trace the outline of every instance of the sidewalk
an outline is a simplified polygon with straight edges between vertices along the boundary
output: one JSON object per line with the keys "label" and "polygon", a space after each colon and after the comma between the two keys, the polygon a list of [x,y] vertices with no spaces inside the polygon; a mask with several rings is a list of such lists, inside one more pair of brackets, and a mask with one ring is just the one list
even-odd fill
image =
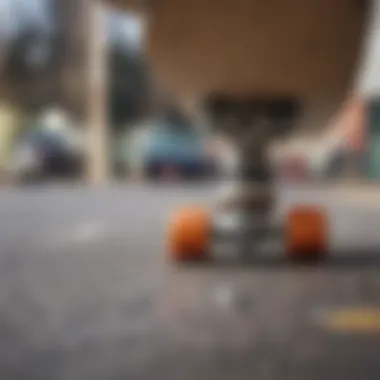
{"label": "sidewalk", "polygon": [[346,181],[333,185],[333,191],[346,198],[349,200],[368,203],[380,203],[380,182],[362,182]]}
{"label": "sidewalk", "polygon": [[374,182],[348,179],[334,181],[309,183],[295,183],[290,185],[290,188],[301,192],[305,189],[312,189],[314,193],[324,194],[335,197],[340,200],[350,202],[367,204],[371,203],[380,205],[380,182]]}

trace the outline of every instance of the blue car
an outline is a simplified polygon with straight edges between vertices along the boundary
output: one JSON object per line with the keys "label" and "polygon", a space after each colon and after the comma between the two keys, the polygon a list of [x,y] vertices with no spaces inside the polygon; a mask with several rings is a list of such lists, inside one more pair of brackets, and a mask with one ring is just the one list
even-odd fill
{"label": "blue car", "polygon": [[169,125],[162,124],[152,130],[151,136],[146,148],[144,163],[145,169],[145,173],[151,178],[159,178],[169,176],[179,177],[183,179],[188,179],[203,178],[211,175],[214,170],[214,166],[211,160],[204,152],[204,142],[201,134],[191,128],[173,128]]}

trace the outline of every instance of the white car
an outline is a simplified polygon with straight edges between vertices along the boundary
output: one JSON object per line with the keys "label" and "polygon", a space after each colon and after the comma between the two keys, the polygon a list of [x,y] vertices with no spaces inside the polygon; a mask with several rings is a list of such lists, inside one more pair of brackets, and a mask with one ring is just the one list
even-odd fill
{"label": "white car", "polygon": [[38,177],[41,172],[43,168],[43,164],[37,150],[32,146],[28,144],[21,144],[16,147],[12,154],[9,171],[12,177],[17,180],[24,178],[33,178]]}

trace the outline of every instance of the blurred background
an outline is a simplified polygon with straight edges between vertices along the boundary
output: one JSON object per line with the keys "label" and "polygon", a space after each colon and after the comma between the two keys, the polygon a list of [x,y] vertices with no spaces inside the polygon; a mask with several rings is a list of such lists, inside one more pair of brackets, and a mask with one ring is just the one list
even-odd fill
{"label": "blurred background", "polygon": [[[151,79],[144,41],[146,23],[143,15],[135,12],[121,12],[101,5],[100,15],[91,16],[91,4],[82,1],[35,0],[29,1],[2,1],[2,45],[1,142],[1,176],[3,181],[17,185],[28,183],[54,180],[85,181],[117,178],[122,179],[182,175],[188,177],[204,178],[214,171],[212,162],[206,155],[205,133],[194,127],[195,122],[180,109],[175,99],[169,97],[165,88],[156,89]],[[159,157],[169,157],[165,162]]]}
{"label": "blurred background", "polygon": [[[226,51],[226,73],[204,81],[195,71],[190,54],[194,47],[189,46],[186,54],[182,54],[179,47],[166,47],[164,31],[154,32],[166,12],[155,10],[157,20],[148,32],[151,11],[142,5],[112,3],[93,6],[92,2],[50,0],[10,1],[2,0],[1,48],[2,52],[1,71],[2,79],[0,113],[1,133],[0,148],[2,181],[18,185],[27,183],[62,179],[73,181],[94,181],[154,178],[213,178],[220,175],[233,149],[226,136],[221,136],[219,128],[211,128],[202,114],[201,99],[208,82],[212,89],[236,88],[247,79],[236,74],[237,54]],[[315,68],[301,57],[298,64],[304,72],[296,81],[296,86],[292,91],[303,97],[303,105],[296,132],[273,144],[271,152],[276,171],[281,177],[308,178],[348,177],[353,178],[377,178],[376,148],[365,144],[367,129],[364,120],[365,103],[357,85],[366,59],[364,37],[368,6],[362,4],[353,9],[356,19],[344,15],[335,40],[314,54],[323,58]],[[178,46],[197,40],[199,30],[178,42]],[[239,12],[230,19],[235,40],[241,38],[234,25]],[[323,76],[323,81],[330,81],[330,86],[321,89],[318,78]],[[184,69],[171,69],[178,56]],[[330,53],[330,49],[340,43],[341,47]],[[189,22],[183,27],[189,30]]]}

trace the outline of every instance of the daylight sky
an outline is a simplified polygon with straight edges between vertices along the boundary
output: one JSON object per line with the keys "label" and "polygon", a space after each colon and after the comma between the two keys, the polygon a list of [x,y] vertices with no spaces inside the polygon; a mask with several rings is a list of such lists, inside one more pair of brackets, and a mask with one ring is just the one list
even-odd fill
{"label": "daylight sky", "polygon": [[1,30],[8,34],[13,34],[17,29],[21,23],[28,22],[35,22],[45,26],[48,24],[46,4],[47,4],[46,0],[0,0],[0,20]]}
{"label": "daylight sky", "polygon": [[[36,23],[44,28],[49,28],[49,22],[47,5],[50,0],[0,0],[0,33],[3,35],[11,35],[16,32],[20,24],[31,22]],[[110,12],[110,31],[112,38],[125,40],[126,44],[131,45],[131,47],[137,47],[141,44],[142,36],[142,25],[139,19],[132,15],[128,15],[115,12]]]}

